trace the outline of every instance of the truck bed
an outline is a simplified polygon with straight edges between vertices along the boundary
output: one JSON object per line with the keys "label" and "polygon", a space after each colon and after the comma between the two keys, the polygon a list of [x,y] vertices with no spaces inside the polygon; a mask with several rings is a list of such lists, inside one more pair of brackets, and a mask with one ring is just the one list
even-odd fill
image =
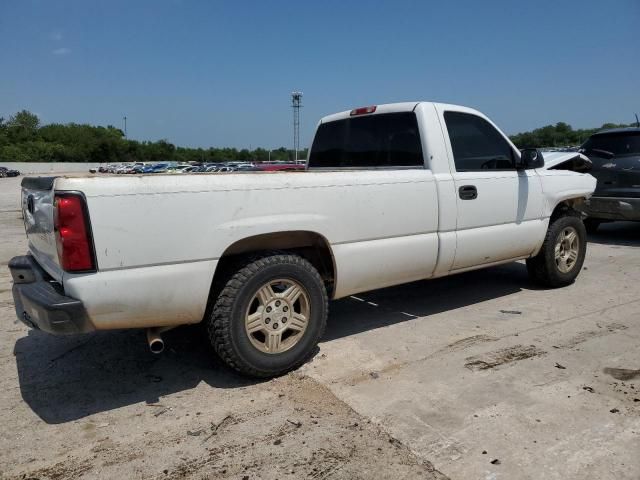
{"label": "truck bed", "polygon": [[50,179],[52,191],[82,191],[86,200],[91,221],[99,276],[63,272],[54,260],[55,243],[42,243],[39,239],[42,234],[51,238],[51,209],[44,211],[39,233],[28,232],[31,252],[63,286],[67,295],[82,299],[97,328],[119,328],[123,311],[131,312],[127,327],[199,322],[204,314],[208,292],[218,259],[239,240],[275,232],[320,232],[331,247],[337,272],[334,299],[356,292],[429,277],[433,274],[438,256],[438,203],[436,181],[432,173],[424,169],[401,170],[280,172],[263,174],[243,173],[192,175],[143,175],[121,176],[67,175]]}

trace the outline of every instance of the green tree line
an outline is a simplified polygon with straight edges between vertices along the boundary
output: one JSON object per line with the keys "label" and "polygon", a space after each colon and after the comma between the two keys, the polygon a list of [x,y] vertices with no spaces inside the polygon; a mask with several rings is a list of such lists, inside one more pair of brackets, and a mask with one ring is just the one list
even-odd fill
{"label": "green tree line", "polygon": [[[199,148],[177,147],[165,139],[153,142],[126,139],[122,130],[111,126],[106,127],[72,123],[42,125],[37,115],[23,109],[6,120],[0,117],[0,162],[83,162],[112,163],[140,161],[145,162],[170,161],[185,162],[259,161],[274,160],[294,160],[294,151],[282,147],[270,151],[261,147],[253,150],[230,148]],[[529,147],[551,147],[574,146],[583,143],[591,134],[602,129],[630,126],[622,124],[605,123],[600,128],[584,129],[574,129],[566,123],[560,122],[553,125],[549,125],[526,132],[519,133],[510,137],[514,144],[520,148]],[[298,152],[298,158],[306,158],[307,150]]]}
{"label": "green tree line", "polygon": [[[266,161],[270,158],[274,160],[293,160],[294,152],[284,147],[270,150],[259,148],[253,150],[230,148],[197,148],[177,147],[165,139],[153,142],[126,139],[123,131],[112,126],[105,127],[74,123],[41,125],[38,116],[23,109],[8,119],[0,118],[0,162],[91,162],[102,163],[175,161],[180,162]],[[306,150],[298,151],[298,158],[306,158]]]}
{"label": "green tree line", "polygon": [[526,132],[519,133],[510,137],[513,142],[518,148],[533,147],[541,148],[546,147],[554,147],[577,146],[581,144],[589,138],[595,132],[606,129],[631,126],[633,125],[606,123],[599,128],[585,129],[573,129],[568,123],[560,122],[553,125],[549,125]]}

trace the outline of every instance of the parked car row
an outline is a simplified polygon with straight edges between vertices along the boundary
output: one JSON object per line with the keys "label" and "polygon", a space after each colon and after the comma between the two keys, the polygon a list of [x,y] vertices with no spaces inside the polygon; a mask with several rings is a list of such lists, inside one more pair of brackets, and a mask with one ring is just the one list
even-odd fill
{"label": "parked car row", "polygon": [[11,177],[16,177],[20,175],[20,172],[17,170],[9,169],[5,167],[0,167],[0,178]]}
{"label": "parked car row", "polygon": [[180,164],[173,162],[144,163],[140,162],[133,163],[111,164],[90,169],[90,173],[131,174],[179,173],[223,173],[241,171],[269,171],[292,170],[302,170],[306,167],[302,161],[297,163],[274,161],[276,162],[260,162],[256,163],[246,162],[199,163],[189,164]]}

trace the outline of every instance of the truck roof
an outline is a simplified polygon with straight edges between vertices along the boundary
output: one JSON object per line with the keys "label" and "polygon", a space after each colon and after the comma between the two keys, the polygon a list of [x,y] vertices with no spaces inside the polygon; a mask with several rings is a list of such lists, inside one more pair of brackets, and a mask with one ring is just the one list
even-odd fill
{"label": "truck roof", "polygon": [[[473,109],[458,105],[424,101],[415,101],[411,102],[401,102],[375,105],[375,112],[367,114],[372,115],[388,113],[407,112],[415,110],[418,105],[423,104],[427,104],[444,107],[448,109],[478,114],[484,118],[484,115]],[[347,110],[326,116],[320,119],[320,123],[325,123],[345,119],[350,117],[353,110]]]}

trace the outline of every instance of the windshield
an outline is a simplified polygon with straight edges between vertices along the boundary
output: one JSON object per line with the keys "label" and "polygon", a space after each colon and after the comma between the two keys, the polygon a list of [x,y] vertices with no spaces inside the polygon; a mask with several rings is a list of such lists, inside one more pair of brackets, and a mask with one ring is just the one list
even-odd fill
{"label": "windshield", "polygon": [[598,151],[610,153],[614,155],[623,155],[640,154],[640,132],[618,132],[620,133],[602,134],[594,135],[586,141],[582,148],[587,152],[592,151],[597,154]]}

